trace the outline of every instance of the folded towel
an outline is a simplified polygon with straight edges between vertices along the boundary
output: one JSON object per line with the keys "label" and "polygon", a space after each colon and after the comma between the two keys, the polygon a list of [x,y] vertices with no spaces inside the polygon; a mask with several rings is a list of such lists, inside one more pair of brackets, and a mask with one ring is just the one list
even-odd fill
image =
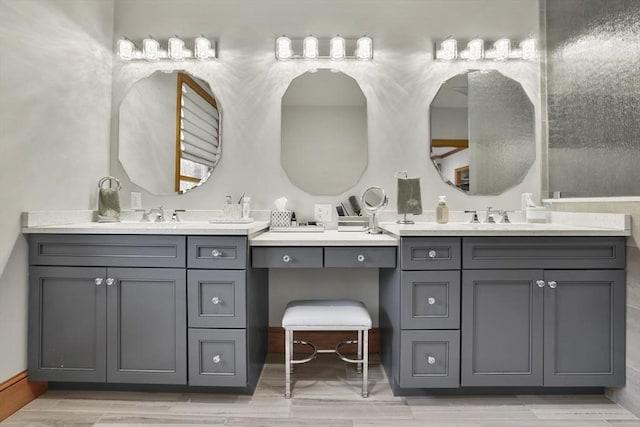
{"label": "folded towel", "polygon": [[113,190],[109,188],[100,188],[98,195],[98,222],[116,222],[120,221],[120,207],[118,190]]}
{"label": "folded towel", "polygon": [[398,194],[397,199],[397,210],[399,214],[411,214],[418,215],[422,214],[421,198],[420,181],[420,177],[414,178],[398,178],[397,181]]}

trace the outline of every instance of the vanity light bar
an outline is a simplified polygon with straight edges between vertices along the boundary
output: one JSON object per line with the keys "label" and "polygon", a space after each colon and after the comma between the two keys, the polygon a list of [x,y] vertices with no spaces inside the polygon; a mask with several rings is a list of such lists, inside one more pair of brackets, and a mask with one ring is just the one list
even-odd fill
{"label": "vanity light bar", "polygon": [[457,47],[458,43],[456,39],[449,38],[441,42],[440,49],[435,49],[435,59],[439,61],[445,61],[466,60],[470,61],[489,60],[503,61],[512,60],[534,60],[538,57],[537,46],[537,40],[533,38],[529,38],[524,40],[520,43],[518,48],[513,48],[511,40],[507,38],[502,38],[495,41],[490,49],[485,50],[485,41],[479,38],[474,38],[467,43],[466,48],[459,52]]}
{"label": "vanity light bar", "polygon": [[[284,35],[276,39],[275,54],[277,60],[284,61],[295,59],[313,60],[316,59],[329,59],[334,61],[338,61],[346,59],[354,59],[362,61],[370,61],[373,57],[373,43],[370,37],[364,36],[357,39],[346,39],[338,35],[329,40],[325,39],[319,39],[311,35],[306,37],[300,42],[300,40],[294,40]],[[352,56],[347,55],[347,45],[355,46],[354,52]],[[302,47],[301,51],[294,49],[294,44]]]}
{"label": "vanity light bar", "polygon": [[134,61],[143,61],[154,62],[162,60],[166,60],[179,61],[187,59],[194,59],[205,61],[216,58],[217,54],[215,47],[215,41],[211,41],[202,35],[194,38],[194,50],[188,49],[184,41],[176,36],[169,38],[167,45],[167,49],[162,49],[159,42],[150,36],[142,40],[142,49],[138,49],[136,45],[130,40],[125,37],[117,41],[117,54],[120,59],[125,62]]}

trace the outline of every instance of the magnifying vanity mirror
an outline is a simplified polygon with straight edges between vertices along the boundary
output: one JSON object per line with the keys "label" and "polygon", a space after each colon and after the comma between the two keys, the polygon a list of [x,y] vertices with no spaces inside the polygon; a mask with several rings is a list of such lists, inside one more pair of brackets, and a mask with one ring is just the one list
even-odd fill
{"label": "magnifying vanity mirror", "polygon": [[362,207],[370,214],[369,226],[367,229],[367,233],[372,234],[381,234],[382,230],[378,227],[377,214],[378,212],[386,207],[388,203],[388,198],[385,191],[381,187],[373,186],[365,190],[361,198]]}
{"label": "magnifying vanity mirror", "polygon": [[368,159],[367,132],[367,112],[366,99],[357,82],[352,78],[341,72],[325,69],[321,69],[314,72],[308,72],[292,80],[282,99],[281,154],[282,166],[293,184],[312,195],[338,195],[353,187],[359,180],[367,167]]}
{"label": "magnifying vanity mirror", "polygon": [[533,104],[519,83],[495,70],[470,70],[444,82],[431,104],[431,158],[444,181],[470,195],[497,195],[521,182],[535,159],[535,114]]}
{"label": "magnifying vanity mirror", "polygon": [[118,155],[121,163],[132,182],[153,194],[183,193],[198,186],[207,181],[220,158],[221,153],[219,104],[208,84],[202,80],[183,71],[164,72],[159,71],[135,83],[123,100],[119,109],[119,140]]}

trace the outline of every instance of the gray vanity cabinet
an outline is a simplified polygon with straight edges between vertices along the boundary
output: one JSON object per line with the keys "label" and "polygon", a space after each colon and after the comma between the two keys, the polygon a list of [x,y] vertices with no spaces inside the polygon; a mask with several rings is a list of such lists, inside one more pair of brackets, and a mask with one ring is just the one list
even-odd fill
{"label": "gray vanity cabinet", "polygon": [[139,383],[186,384],[186,319],[185,296],[186,283],[183,269],[155,269],[80,267],[48,267],[31,267],[30,280],[29,376],[32,380]]}

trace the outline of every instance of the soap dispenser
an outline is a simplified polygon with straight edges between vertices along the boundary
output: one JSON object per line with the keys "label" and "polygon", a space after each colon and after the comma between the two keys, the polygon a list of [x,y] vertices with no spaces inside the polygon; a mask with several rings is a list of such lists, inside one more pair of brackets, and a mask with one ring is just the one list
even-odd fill
{"label": "soap dispenser", "polygon": [[436,219],[437,223],[442,224],[447,224],[449,217],[449,211],[448,207],[446,203],[445,196],[439,196],[439,200],[438,204],[436,208]]}

